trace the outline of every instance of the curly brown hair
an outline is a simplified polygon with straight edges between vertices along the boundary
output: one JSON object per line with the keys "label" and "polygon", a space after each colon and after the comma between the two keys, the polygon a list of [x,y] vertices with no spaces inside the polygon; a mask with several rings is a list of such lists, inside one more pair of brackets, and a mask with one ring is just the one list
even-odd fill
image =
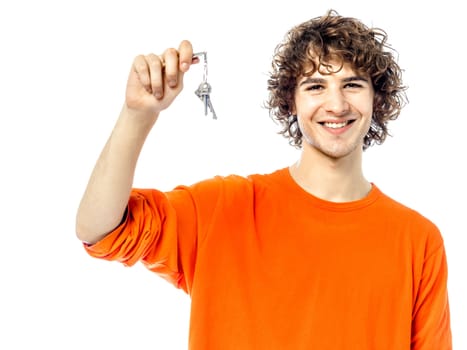
{"label": "curly brown hair", "polygon": [[298,78],[304,75],[308,76],[313,74],[316,70],[329,69],[329,62],[336,60],[342,64],[347,63],[357,72],[365,73],[370,77],[375,93],[372,120],[369,132],[364,138],[363,148],[365,149],[374,144],[382,144],[389,134],[387,125],[388,121],[397,119],[403,106],[407,101],[405,93],[406,88],[402,83],[402,72],[393,55],[397,52],[387,44],[387,35],[384,30],[377,28],[369,28],[358,19],[340,16],[335,10],[330,10],[323,16],[314,18],[301,24],[289,30],[280,44],[276,46],[272,62],[272,70],[269,75],[268,84],[269,97],[265,104],[271,117],[283,127],[279,133],[289,139],[289,143],[300,149],[302,145],[302,135],[297,122],[297,116],[292,114],[294,107],[294,96]]}

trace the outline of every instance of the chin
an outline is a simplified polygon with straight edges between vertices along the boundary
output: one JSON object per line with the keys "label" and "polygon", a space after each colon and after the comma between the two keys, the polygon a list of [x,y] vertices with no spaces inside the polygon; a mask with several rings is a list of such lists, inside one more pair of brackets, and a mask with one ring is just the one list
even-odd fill
{"label": "chin", "polygon": [[336,145],[331,145],[331,147],[317,147],[316,149],[323,154],[328,157],[335,160],[344,158],[348,157],[357,152],[358,146],[356,145],[348,145],[334,144]]}

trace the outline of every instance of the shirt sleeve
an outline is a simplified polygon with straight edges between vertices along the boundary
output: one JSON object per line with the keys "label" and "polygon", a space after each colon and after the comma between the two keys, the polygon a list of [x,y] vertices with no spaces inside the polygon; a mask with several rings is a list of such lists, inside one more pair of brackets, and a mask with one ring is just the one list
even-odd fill
{"label": "shirt sleeve", "polygon": [[412,324],[412,350],[452,350],[452,345],[450,322],[450,316],[447,285],[447,262],[445,249],[443,243],[435,251],[428,254],[424,260],[423,269],[413,309]]}
{"label": "shirt sleeve", "polygon": [[180,189],[165,193],[152,189],[133,189],[129,198],[126,217],[122,223],[100,241],[92,245],[84,245],[87,252],[93,257],[111,261],[118,261],[127,266],[131,266],[140,261],[149,269],[167,280],[175,286],[184,290],[188,293],[192,278],[186,278],[193,274],[194,262],[196,254],[196,210],[189,191]]}

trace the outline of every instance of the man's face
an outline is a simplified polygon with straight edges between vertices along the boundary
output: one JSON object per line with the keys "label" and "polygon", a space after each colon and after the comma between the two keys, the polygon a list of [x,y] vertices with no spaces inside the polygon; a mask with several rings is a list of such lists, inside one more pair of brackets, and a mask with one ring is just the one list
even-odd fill
{"label": "man's face", "polygon": [[[295,103],[295,113],[298,119],[298,124],[303,136],[302,148],[311,147],[332,158],[340,158],[345,157],[355,152],[361,152],[363,147],[363,140],[370,127],[373,111],[374,90],[370,78],[367,76],[356,73],[349,64],[344,64],[340,71],[329,74],[322,74],[318,71],[310,76],[302,76],[298,78],[294,99]],[[336,71],[340,65],[332,63],[332,71]]]}

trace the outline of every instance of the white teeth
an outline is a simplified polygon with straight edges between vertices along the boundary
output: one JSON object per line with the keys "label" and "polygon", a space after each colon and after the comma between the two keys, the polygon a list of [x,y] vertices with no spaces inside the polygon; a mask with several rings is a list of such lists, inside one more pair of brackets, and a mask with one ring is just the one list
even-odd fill
{"label": "white teeth", "polygon": [[330,122],[324,122],[324,126],[327,126],[325,127],[336,129],[341,128],[347,125],[347,122],[336,123]]}

